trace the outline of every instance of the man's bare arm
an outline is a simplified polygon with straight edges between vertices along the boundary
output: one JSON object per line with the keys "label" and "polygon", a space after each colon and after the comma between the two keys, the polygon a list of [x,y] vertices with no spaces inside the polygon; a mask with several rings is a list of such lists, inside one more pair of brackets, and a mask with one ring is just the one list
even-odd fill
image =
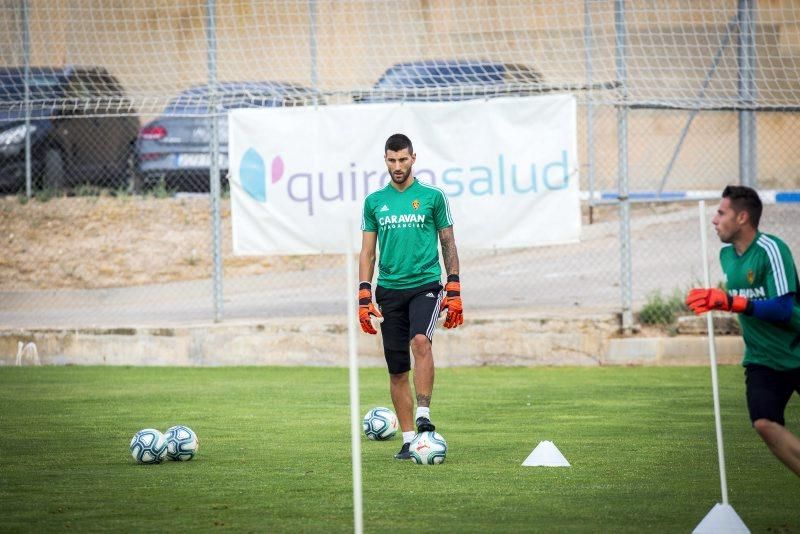
{"label": "man's bare arm", "polygon": [[452,226],[439,230],[439,236],[445,268],[447,274],[459,274],[459,259]]}
{"label": "man's bare arm", "polygon": [[443,260],[447,274],[447,282],[445,286],[445,294],[441,305],[441,309],[447,309],[447,314],[443,326],[446,328],[456,328],[463,323],[463,305],[461,300],[459,272],[459,261],[452,226],[439,231],[439,237],[441,244]]}
{"label": "man's bare arm", "polygon": [[374,269],[376,258],[376,253],[377,233],[365,231],[362,234],[362,246],[359,258],[359,282],[371,282],[374,274]]}

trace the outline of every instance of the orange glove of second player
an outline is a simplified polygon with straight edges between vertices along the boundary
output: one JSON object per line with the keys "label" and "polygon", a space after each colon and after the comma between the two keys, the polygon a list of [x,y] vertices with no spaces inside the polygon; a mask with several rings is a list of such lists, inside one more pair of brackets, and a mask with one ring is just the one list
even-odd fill
{"label": "orange glove of second player", "polygon": [[362,331],[369,334],[377,334],[377,331],[372,324],[371,315],[382,320],[383,317],[379,310],[375,307],[372,301],[372,297],[371,284],[367,282],[361,282],[358,293],[359,303],[359,320]]}
{"label": "orange glove of second player", "polygon": [[452,274],[447,276],[449,277],[445,288],[446,294],[440,306],[440,310],[448,309],[445,321],[443,325],[446,328],[456,328],[463,323],[463,305],[460,293],[460,281],[458,275]]}
{"label": "orange glove of second player", "polygon": [[713,310],[730,311],[728,312],[742,313],[747,310],[748,302],[748,298],[741,296],[731,296],[721,289],[713,288],[694,288],[689,291],[686,298],[686,304],[697,315]]}

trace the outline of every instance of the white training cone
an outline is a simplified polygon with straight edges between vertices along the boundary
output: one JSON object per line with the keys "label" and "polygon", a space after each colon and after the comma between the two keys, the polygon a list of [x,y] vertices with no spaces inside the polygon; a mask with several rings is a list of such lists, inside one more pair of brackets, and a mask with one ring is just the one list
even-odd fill
{"label": "white training cone", "polygon": [[521,466],[528,466],[569,467],[570,464],[556,446],[550,441],[541,441],[525,460]]}
{"label": "white training cone", "polygon": [[721,504],[717,503],[693,531],[693,534],[700,534],[723,533],[727,534],[750,533],[744,522],[740,518],[730,504]]}

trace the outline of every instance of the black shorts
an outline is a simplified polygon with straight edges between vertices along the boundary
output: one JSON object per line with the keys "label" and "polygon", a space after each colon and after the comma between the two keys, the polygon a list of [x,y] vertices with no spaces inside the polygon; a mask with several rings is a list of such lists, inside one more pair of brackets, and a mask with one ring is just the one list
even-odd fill
{"label": "black shorts", "polygon": [[375,300],[384,318],[381,327],[385,358],[391,375],[410,371],[410,342],[417,334],[424,334],[431,342],[439,312],[439,308],[443,295],[442,286],[438,281],[415,288],[405,289],[392,289],[376,286]]}
{"label": "black shorts", "polygon": [[762,418],[784,425],[784,414],[786,406],[793,392],[800,394],[800,368],[786,371],[778,371],[762,365],[750,364],[745,366],[747,400],[751,423]]}

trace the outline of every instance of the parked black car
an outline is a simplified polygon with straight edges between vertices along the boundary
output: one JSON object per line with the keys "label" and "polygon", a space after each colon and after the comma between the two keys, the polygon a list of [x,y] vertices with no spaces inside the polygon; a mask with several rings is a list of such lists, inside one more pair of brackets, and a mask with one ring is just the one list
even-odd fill
{"label": "parked black car", "polygon": [[539,71],[528,65],[512,63],[501,63],[477,59],[446,59],[418,61],[395,64],[387,69],[370,91],[353,95],[354,102],[432,101],[452,101],[513,95],[519,96],[538,94],[548,89],[544,84],[544,78]]}
{"label": "parked black car", "polygon": [[[135,146],[139,124],[132,106],[118,80],[102,67],[32,67],[29,71],[29,94],[32,177],[34,189],[44,188],[59,189],[88,184],[115,189],[131,187],[134,181],[135,165]],[[25,191],[25,76],[22,67],[0,68],[0,190],[7,193]]]}
{"label": "parked black car", "polygon": [[277,81],[244,81],[240,82],[224,82],[217,85],[216,109],[212,109],[211,92],[208,85],[198,85],[185,90],[169,102],[162,114],[141,129],[137,146],[138,152],[139,174],[144,188],[163,183],[169,190],[192,191],[209,191],[209,182],[211,125],[209,115],[219,114],[219,164],[223,177],[228,171],[228,131],[227,112],[233,109],[245,108],[301,106],[324,103],[319,93],[305,86]]}

